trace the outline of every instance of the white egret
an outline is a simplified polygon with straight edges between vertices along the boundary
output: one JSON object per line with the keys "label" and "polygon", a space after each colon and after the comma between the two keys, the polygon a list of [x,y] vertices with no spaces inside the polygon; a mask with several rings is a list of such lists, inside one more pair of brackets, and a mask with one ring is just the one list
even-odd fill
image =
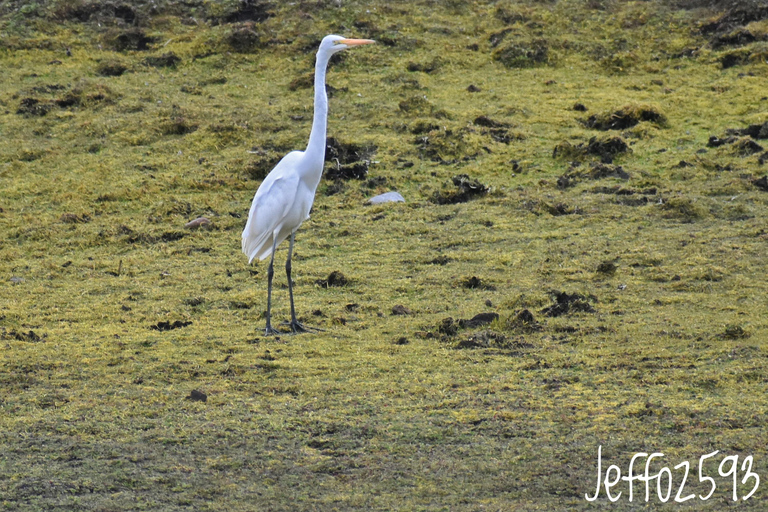
{"label": "white egret", "polygon": [[290,240],[286,265],[290,302],[291,317],[290,326],[292,332],[306,332],[308,328],[298,322],[295,312],[291,276],[291,260],[296,229],[308,218],[321,177],[325,157],[328,102],[325,86],[326,68],[332,55],[350,47],[373,43],[375,41],[363,39],[349,39],[335,35],[328,35],[322,41],[317,52],[314,81],[314,118],[306,151],[294,151],[287,154],[266,177],[256,192],[242,236],[242,249],[249,259],[249,265],[255,257],[261,260],[271,256],[267,274],[268,282],[268,296],[265,335],[279,334],[271,325],[271,302],[274,254],[278,245],[290,235]]}

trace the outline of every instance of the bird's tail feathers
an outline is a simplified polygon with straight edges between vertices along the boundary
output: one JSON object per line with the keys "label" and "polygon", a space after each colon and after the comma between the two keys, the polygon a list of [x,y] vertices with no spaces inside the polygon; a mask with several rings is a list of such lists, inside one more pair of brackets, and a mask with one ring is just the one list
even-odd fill
{"label": "bird's tail feathers", "polygon": [[272,244],[272,238],[273,234],[270,232],[263,233],[258,239],[249,240],[244,232],[242,240],[242,250],[248,258],[249,265],[257,256],[261,261],[271,254]]}

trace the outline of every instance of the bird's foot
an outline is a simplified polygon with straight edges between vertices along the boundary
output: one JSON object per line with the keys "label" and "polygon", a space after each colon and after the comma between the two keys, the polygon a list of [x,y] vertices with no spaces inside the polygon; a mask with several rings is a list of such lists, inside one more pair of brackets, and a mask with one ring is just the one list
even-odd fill
{"label": "bird's foot", "polygon": [[284,334],[284,332],[278,330],[273,328],[271,325],[267,325],[265,329],[264,334],[266,336],[276,336],[282,334]]}
{"label": "bird's foot", "polygon": [[324,332],[324,330],[316,327],[306,326],[302,324],[296,320],[292,320],[291,322],[285,322],[283,325],[289,326],[292,333],[296,334],[303,333]]}

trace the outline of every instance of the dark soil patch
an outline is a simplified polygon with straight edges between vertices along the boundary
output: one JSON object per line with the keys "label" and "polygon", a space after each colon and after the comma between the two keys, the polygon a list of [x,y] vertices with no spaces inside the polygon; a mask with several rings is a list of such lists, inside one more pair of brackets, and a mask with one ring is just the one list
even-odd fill
{"label": "dark soil patch", "polygon": [[611,276],[614,275],[617,269],[617,265],[612,261],[602,261],[598,266],[596,270],[597,273],[603,274],[607,276]]}
{"label": "dark soil patch", "polygon": [[509,123],[501,122],[493,120],[488,117],[483,115],[478,117],[474,120],[474,124],[480,126],[490,128],[504,128],[509,126]]}
{"label": "dark soil patch", "polygon": [[581,143],[574,145],[568,141],[563,141],[556,146],[553,151],[553,158],[565,158],[579,160],[589,156],[595,156],[599,157],[600,161],[605,164],[610,164],[616,156],[631,151],[626,142],[621,137],[614,137],[606,139],[598,139],[593,137],[586,143]]}
{"label": "dark soil patch", "polygon": [[723,69],[727,69],[733,67],[747,64],[752,56],[752,51],[744,49],[730,51],[724,54],[720,57],[719,61]]}
{"label": "dark soil patch", "polygon": [[261,34],[257,32],[253,24],[247,23],[243,25],[234,27],[225,37],[224,41],[231,50],[237,53],[248,53],[266,46],[264,39]]}
{"label": "dark soil patch", "polygon": [[128,69],[126,65],[122,62],[114,59],[109,59],[100,62],[97,66],[96,71],[100,76],[111,77],[120,76]]}
{"label": "dark soil patch", "polygon": [[31,330],[26,332],[13,330],[7,331],[3,328],[2,332],[0,334],[0,339],[12,339],[20,341],[29,342],[40,342],[46,340],[46,335],[40,336],[35,331]]}
{"label": "dark soil patch", "polygon": [[527,308],[520,311],[507,321],[507,327],[511,330],[518,332],[528,333],[540,331],[544,328],[535,320],[534,316]]}
{"label": "dark soil patch", "polygon": [[362,180],[366,178],[369,168],[369,161],[363,161],[345,165],[337,165],[329,167],[324,173],[324,177],[329,180],[348,180],[353,179]]}
{"label": "dark soil patch", "polygon": [[325,161],[344,165],[356,163],[363,161],[369,161],[375,154],[378,148],[373,144],[364,145],[349,143],[345,143],[333,137],[329,137],[326,141]]}
{"label": "dark soil patch", "polygon": [[757,40],[756,36],[748,30],[743,28],[739,28],[731,32],[715,36],[715,37],[711,39],[710,43],[713,49],[717,49],[728,46],[743,46]]}
{"label": "dark soil patch", "polygon": [[743,35],[746,30],[742,27],[753,22],[768,19],[768,6],[762,0],[748,0],[744,1],[726,3],[727,9],[724,13],[702,25],[700,29],[702,34],[711,37],[710,43],[713,48],[725,46],[745,44],[749,36]]}
{"label": "dark soil patch", "polygon": [[431,200],[437,204],[453,204],[466,202],[472,199],[486,195],[489,191],[489,187],[480,183],[477,179],[471,179],[466,173],[452,177],[452,182],[456,189],[445,192],[435,192]]}
{"label": "dark soil patch", "polygon": [[160,123],[160,131],[165,135],[185,135],[193,132],[198,129],[198,125],[190,122],[185,117],[178,115],[180,116],[173,116]]}
{"label": "dark soil patch", "polygon": [[721,138],[716,136],[710,136],[707,145],[709,147],[719,147],[727,144],[731,144],[737,140],[736,137],[725,137]]}
{"label": "dark soil patch", "polygon": [[192,390],[189,395],[184,399],[187,399],[185,400],[206,402],[208,398],[206,394],[198,390]]}
{"label": "dark soil patch", "polygon": [[768,176],[763,176],[762,178],[756,179],[752,181],[752,184],[758,188],[766,192],[768,192]]}
{"label": "dark soil patch", "polygon": [[316,281],[316,284],[324,288],[337,287],[341,287],[347,285],[349,281],[340,271],[334,271],[329,274],[328,278],[321,280]]}
{"label": "dark soil patch", "polygon": [[737,136],[748,136],[754,139],[768,139],[768,121],[761,124],[754,124],[742,129],[727,129],[726,132],[728,135]]}
{"label": "dark soil patch", "polygon": [[589,302],[587,297],[577,293],[571,294],[564,292],[554,292],[553,296],[555,303],[541,310],[545,316],[556,317],[577,312],[595,313],[595,310]]}
{"label": "dark soil patch", "polygon": [[161,332],[168,331],[188,326],[193,323],[190,321],[183,321],[177,320],[173,322],[163,321],[149,327],[152,330],[156,330]]}
{"label": "dark soil patch", "polygon": [[737,155],[744,157],[750,156],[757,153],[764,151],[764,147],[759,144],[750,138],[743,138],[738,140],[733,143],[733,148]]}
{"label": "dark soil patch", "polygon": [[508,339],[502,334],[490,331],[483,331],[472,335],[468,338],[460,341],[455,348],[462,349],[489,348],[508,348]]}
{"label": "dark soil patch", "polygon": [[663,114],[653,107],[628,105],[616,111],[597,114],[591,116],[582,122],[586,127],[603,131],[612,130],[623,130],[634,126],[643,121],[651,122],[661,126],[666,125],[667,121]]}
{"label": "dark soil patch", "polygon": [[269,11],[271,4],[267,2],[262,2],[255,0],[241,0],[238,4],[238,9],[217,18],[212,18],[211,21],[222,23],[262,22],[274,15]]}
{"label": "dark soil patch", "polygon": [[40,117],[45,116],[54,106],[49,102],[42,102],[36,98],[28,97],[21,100],[18,108],[16,114],[22,115],[26,117]]}
{"label": "dark soil patch", "polygon": [[413,62],[409,62],[405,68],[410,72],[417,72],[432,73],[440,69],[443,65],[443,60],[438,57],[436,57],[431,60],[427,62],[419,63]]}
{"label": "dark soil patch", "polygon": [[116,33],[111,31],[105,38],[105,45],[116,51],[124,52],[127,51],[146,51],[150,49],[150,45],[156,42],[157,39],[146,34],[143,29],[137,27],[133,27]]}
{"label": "dark soil patch", "polygon": [[91,221],[91,217],[87,214],[83,214],[79,215],[71,213],[65,213],[61,215],[59,220],[63,223],[77,224],[78,223],[87,223]]}
{"label": "dark soil patch", "polygon": [[549,47],[547,41],[543,39],[536,39],[528,41],[515,40],[503,46],[500,46],[493,51],[492,58],[509,68],[526,68],[545,63],[549,60]]}
{"label": "dark soil patch", "polygon": [[487,325],[491,323],[499,318],[498,314],[494,312],[488,312],[486,313],[481,313],[474,316],[470,319],[462,319],[458,320],[459,327],[464,328],[475,328],[480,326]]}
{"label": "dark soil patch", "polygon": [[283,157],[275,151],[261,149],[257,151],[261,156],[256,160],[254,160],[247,164],[245,168],[246,175],[251,179],[259,181],[263,180],[268,174],[279,162]]}
{"label": "dark soil patch", "polygon": [[391,315],[398,316],[408,315],[412,314],[411,310],[405,306],[401,305],[396,305],[392,307]]}
{"label": "dark soil patch", "polygon": [[159,56],[152,56],[148,57],[143,60],[143,64],[147,66],[158,68],[175,68],[177,64],[181,62],[181,58],[172,52],[168,52],[163,54]]}

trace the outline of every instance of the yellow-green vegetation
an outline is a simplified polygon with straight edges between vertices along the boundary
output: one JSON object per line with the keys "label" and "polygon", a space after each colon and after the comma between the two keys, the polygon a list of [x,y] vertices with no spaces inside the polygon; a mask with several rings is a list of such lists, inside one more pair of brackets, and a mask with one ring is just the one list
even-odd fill
{"label": "yellow-green vegetation", "polygon": [[[528,510],[629,509],[660,506],[653,489],[647,506],[640,483],[630,504],[625,483],[620,501],[585,501],[595,490],[597,450],[602,445],[603,465],[626,467],[634,452],[664,452],[659,466],[692,463],[685,491],[707,495],[708,484],[698,484],[696,463],[703,454],[755,456],[754,471],[768,479],[767,273],[768,13],[762,2],[571,0],[213,2],[57,0],[1,3],[0,12],[0,507],[6,510]],[[246,265],[239,237],[258,183],[285,151],[304,148],[311,127],[314,50],[326,33],[377,39],[380,44],[335,56],[330,68],[329,161],[311,216],[298,234],[293,269],[299,319],[323,332],[265,338],[266,264]],[[717,456],[706,471],[718,479],[713,497],[668,506],[683,510],[720,510],[732,501],[730,479],[717,476]],[[289,318],[282,246],[276,259],[275,322]],[[365,206],[367,197],[397,189],[407,202]],[[762,510],[765,483],[739,510]]]}

